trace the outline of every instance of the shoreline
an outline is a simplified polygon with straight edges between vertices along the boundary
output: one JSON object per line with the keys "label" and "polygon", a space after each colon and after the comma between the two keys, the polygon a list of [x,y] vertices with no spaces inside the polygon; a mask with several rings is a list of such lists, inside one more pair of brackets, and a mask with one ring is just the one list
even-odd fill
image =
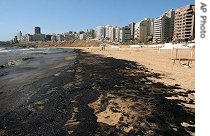
{"label": "shoreline", "polygon": [[[86,52],[93,54],[102,55],[106,57],[112,57],[118,59],[122,59],[130,61],[133,61],[138,63],[144,65],[150,69],[155,72],[164,74],[167,78],[164,82],[165,83],[169,85],[179,84],[181,85],[183,89],[190,90],[194,90],[195,88],[195,62],[193,61],[190,68],[186,67],[185,67],[184,63],[185,64],[188,62],[183,62],[182,61],[183,65],[179,63],[179,61],[174,62],[170,59],[176,55],[172,54],[167,50],[159,53],[157,48],[136,48],[138,49],[133,48],[125,47],[117,49],[112,49],[111,47],[107,47],[105,51],[100,51],[98,47],[62,47],[60,48],[80,49]],[[180,56],[183,57],[189,58],[190,56],[190,51],[186,50],[187,51],[183,50],[185,51],[180,52]]]}
{"label": "shoreline", "polygon": [[[86,135],[90,134],[119,135],[159,135],[163,134],[186,135],[194,135],[195,129],[195,106],[194,95],[195,91],[192,89],[187,89],[177,81],[178,76],[171,80],[171,73],[157,72],[159,69],[164,71],[163,67],[153,68],[161,65],[155,61],[157,50],[149,49],[128,50],[116,51],[108,48],[104,51],[99,51],[96,46],[94,50],[89,47],[74,48],[74,61],[70,62],[71,57],[68,55],[63,59],[56,61],[55,67],[51,67],[50,74],[46,68],[43,72],[38,73],[39,79],[35,80],[30,84],[19,86],[24,92],[33,91],[37,93],[27,93],[24,95],[29,95],[31,99],[21,100],[25,102],[3,116],[0,116],[0,133],[7,135],[17,133],[17,134],[46,135],[54,134],[61,135]],[[174,67],[172,73],[176,68],[179,72],[180,69],[193,73],[193,68],[185,68],[179,65],[174,65],[170,64]],[[12,99],[19,99],[17,92],[16,92]],[[167,52],[163,54],[160,60],[168,56]],[[166,59],[166,61],[160,62],[164,64],[171,60]],[[46,60],[52,60],[49,56]],[[0,94],[2,98],[5,92]],[[152,66],[150,61],[154,61]],[[151,53],[150,57],[146,56]]]}

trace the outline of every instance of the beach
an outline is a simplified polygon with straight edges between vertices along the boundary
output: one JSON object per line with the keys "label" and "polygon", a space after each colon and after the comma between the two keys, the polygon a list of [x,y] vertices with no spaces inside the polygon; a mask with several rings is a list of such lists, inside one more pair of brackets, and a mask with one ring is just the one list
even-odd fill
{"label": "beach", "polygon": [[[195,67],[194,62],[190,63],[189,67],[182,63],[188,63],[176,61],[175,65],[171,59],[174,55],[169,51],[163,51],[159,52],[157,48],[139,48],[135,49],[124,47],[113,49],[108,45],[104,51],[100,51],[98,47],[69,47],[48,49],[52,52],[47,52],[42,50],[33,55],[16,54],[21,61],[14,61],[22,63],[16,63],[10,67],[4,65],[0,68],[1,74],[0,78],[1,82],[0,105],[0,135],[103,135],[194,135],[195,129]],[[178,53],[184,57],[189,57],[190,51],[181,51]]]}

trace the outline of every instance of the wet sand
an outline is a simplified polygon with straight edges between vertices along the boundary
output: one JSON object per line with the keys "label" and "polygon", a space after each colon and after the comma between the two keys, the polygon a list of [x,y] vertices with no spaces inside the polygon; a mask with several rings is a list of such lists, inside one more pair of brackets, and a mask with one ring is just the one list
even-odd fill
{"label": "wet sand", "polygon": [[[143,62],[137,62],[133,60],[119,58],[108,51],[102,52],[92,51],[88,48],[83,48],[83,50],[75,50],[73,54],[67,52],[60,55],[45,57],[45,63],[40,62],[33,73],[33,69],[26,64],[13,67],[8,73],[13,71],[14,75],[9,78],[9,74],[0,77],[1,83],[0,104],[0,134],[3,135],[93,135],[194,135],[195,113],[194,108],[185,106],[184,104],[194,105],[194,100],[187,96],[194,94],[193,87],[184,87],[175,79],[173,83],[168,83],[166,79],[170,76],[149,67]],[[162,80],[167,82],[159,82]]]}

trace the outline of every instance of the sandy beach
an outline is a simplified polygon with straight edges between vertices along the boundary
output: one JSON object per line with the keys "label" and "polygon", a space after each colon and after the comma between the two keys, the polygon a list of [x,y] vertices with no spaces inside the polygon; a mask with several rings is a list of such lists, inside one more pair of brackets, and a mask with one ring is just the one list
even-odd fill
{"label": "sandy beach", "polygon": [[[131,135],[135,136],[140,135],[194,135],[195,129],[195,66],[194,61],[186,68],[186,61],[176,61],[175,65],[171,59],[173,57],[171,51],[162,51],[159,53],[157,48],[143,48],[133,49],[125,47],[114,49],[108,46],[104,51],[100,51],[98,47],[64,47],[71,48],[75,51],[66,52],[59,55],[59,59],[54,58],[50,63],[50,70],[46,69],[47,65],[44,65],[35,63],[40,72],[34,74],[30,74],[33,69],[28,65],[30,61],[16,67],[10,68],[15,70],[21,66],[27,68],[27,72],[23,71],[19,72],[19,76],[16,80],[9,78],[10,72],[5,75],[0,76],[1,80],[8,81],[7,86],[14,84],[9,88],[1,85],[1,92],[0,96],[1,100],[0,129],[0,135],[81,135]],[[183,57],[189,57],[190,52],[186,50],[178,53]],[[44,57],[46,62],[52,56]],[[13,103],[12,101],[19,101],[19,103]],[[0,71],[5,70],[5,68],[1,68]],[[17,83],[21,81],[21,85]],[[27,74],[31,75],[28,78]],[[17,90],[11,90],[12,88]]]}
{"label": "sandy beach", "polygon": [[[125,60],[135,62],[137,66],[139,65],[147,68],[148,72],[150,72],[157,76],[147,76],[146,79],[149,80],[149,84],[161,84],[172,87],[174,95],[166,96],[164,97],[168,100],[174,100],[179,101],[178,105],[181,105],[184,109],[188,109],[190,111],[194,114],[195,110],[195,62],[193,61],[189,63],[189,67],[187,61],[174,61],[171,59],[176,57],[176,51],[166,50],[159,52],[158,48],[129,48],[129,46],[122,46],[119,48],[112,48],[109,44],[104,51],[100,51],[100,49],[96,47],[89,47],[91,48],[85,47],[79,48],[86,52],[93,54],[101,55],[106,57]],[[105,94],[109,96],[105,96],[102,95],[96,102],[91,104],[92,108],[95,109],[96,114],[98,118],[97,122],[100,122],[115,126],[118,126],[123,113],[125,112],[130,115],[134,118],[138,118],[140,113],[133,110],[129,109],[129,107],[134,105],[137,103],[132,101],[125,99],[120,98],[112,94]],[[194,51],[190,50],[179,50],[177,56],[180,58],[195,58]],[[100,107],[102,99],[102,98],[106,97],[107,100],[110,97],[109,103],[104,111],[98,113],[98,107]],[[117,113],[113,114],[109,108],[116,104],[120,107]],[[185,127],[194,127],[194,124],[188,122],[182,122],[181,125]],[[133,129],[133,125],[123,129],[126,133]],[[131,76],[138,75],[139,72],[142,73],[138,70],[133,70]],[[194,130],[188,133],[194,136]],[[144,103],[139,100],[138,98],[139,103]],[[132,84],[134,85],[137,83],[135,82]],[[132,122],[132,119],[128,119]],[[151,135],[155,135],[152,132]]]}
{"label": "sandy beach", "polygon": [[[168,85],[170,85],[179,84],[183,89],[190,90],[194,90],[195,88],[195,61],[192,61],[192,63],[190,63],[190,68],[186,67],[187,61],[180,62],[177,60],[174,65],[174,61],[170,59],[177,57],[174,55],[176,55],[175,51],[171,52],[171,50],[162,50],[159,52],[158,48],[129,48],[129,46],[121,46],[121,48],[111,48],[109,44],[105,51],[101,51],[96,47],[84,47],[80,48],[87,52],[89,52],[93,54],[98,54],[103,55],[106,57],[113,57],[117,59],[122,59],[130,61],[133,61],[143,65],[150,69],[152,71],[164,75],[164,78],[161,78],[161,80],[155,79],[158,82],[162,82]],[[178,57],[181,58],[191,58],[191,50],[179,50],[178,53]],[[195,59],[195,55],[193,50],[192,58]]]}

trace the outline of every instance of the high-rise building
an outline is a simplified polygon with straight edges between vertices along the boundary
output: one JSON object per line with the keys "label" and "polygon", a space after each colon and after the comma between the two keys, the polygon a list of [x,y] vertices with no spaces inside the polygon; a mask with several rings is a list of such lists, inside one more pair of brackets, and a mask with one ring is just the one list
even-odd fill
{"label": "high-rise building", "polygon": [[139,39],[141,43],[145,43],[151,41],[152,39],[153,33],[152,35],[153,29],[153,19],[149,18],[147,18],[143,19],[140,23],[140,39]]}
{"label": "high-rise building", "polygon": [[103,26],[97,26],[97,39],[103,41],[105,37],[105,27]]}
{"label": "high-rise building", "polygon": [[134,36],[135,28],[135,23],[133,22],[132,21],[129,25],[131,33],[131,40],[134,40]]}
{"label": "high-rise building", "polygon": [[16,43],[18,42],[17,37],[18,36],[14,36],[13,42]]}
{"label": "high-rise building", "polygon": [[134,40],[135,42],[139,42],[140,40],[140,24],[141,22],[140,21],[135,23],[134,34]]}
{"label": "high-rise building", "polygon": [[41,34],[41,28],[39,27],[35,27],[35,34]]}
{"label": "high-rise building", "polygon": [[120,42],[130,42],[131,38],[131,31],[129,26],[124,26],[126,27],[121,27],[120,30]]}
{"label": "high-rise building", "polygon": [[87,29],[86,36],[87,39],[94,39],[95,37],[95,30],[93,29]]}
{"label": "high-rise building", "polygon": [[110,26],[109,29],[109,40],[110,42],[114,42],[115,41],[116,31],[116,27],[114,26]]}
{"label": "high-rise building", "polygon": [[184,6],[175,10],[175,14],[174,29],[174,36],[173,34],[174,41],[184,41],[191,40],[195,38],[195,5],[188,5]]}
{"label": "high-rise building", "polygon": [[17,34],[17,41],[21,41],[21,38],[22,34],[20,30]]}
{"label": "high-rise building", "polygon": [[120,36],[120,27],[116,27],[115,30],[115,41],[118,42],[119,42]]}
{"label": "high-rise building", "polygon": [[48,34],[46,35],[45,36],[45,41],[51,41],[51,39],[52,35]]}
{"label": "high-rise building", "polygon": [[110,25],[106,25],[105,28],[105,40],[109,41],[110,39],[110,34],[109,36],[110,32],[109,34],[110,27],[113,27]]}
{"label": "high-rise building", "polygon": [[154,43],[167,42],[172,41],[174,28],[174,23],[175,11],[171,9],[171,10],[166,12],[159,17],[154,20],[154,30],[153,41]]}

